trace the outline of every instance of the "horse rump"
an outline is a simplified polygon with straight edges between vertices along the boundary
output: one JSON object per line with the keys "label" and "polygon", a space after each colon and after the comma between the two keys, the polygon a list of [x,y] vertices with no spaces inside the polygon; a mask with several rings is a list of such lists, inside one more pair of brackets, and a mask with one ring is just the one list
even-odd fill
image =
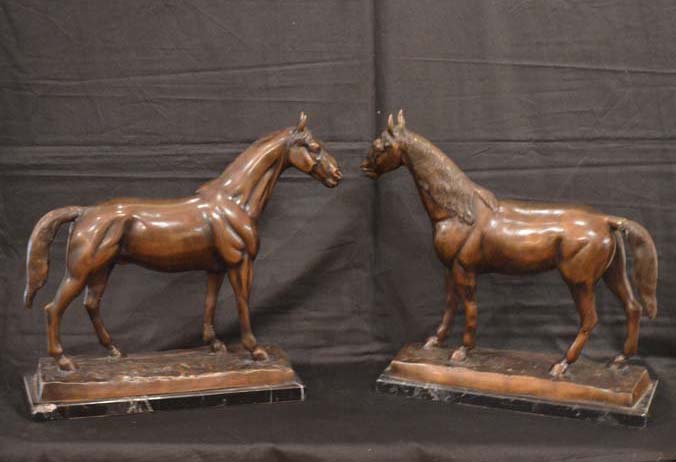
{"label": "horse rump", "polygon": [[625,235],[634,259],[633,263],[632,282],[639,294],[641,302],[646,314],[650,319],[654,319],[657,314],[657,305],[656,292],[658,276],[658,264],[657,251],[653,240],[650,234],[643,226],[638,223],[628,219],[616,217],[609,217],[608,222],[612,228],[620,231]]}

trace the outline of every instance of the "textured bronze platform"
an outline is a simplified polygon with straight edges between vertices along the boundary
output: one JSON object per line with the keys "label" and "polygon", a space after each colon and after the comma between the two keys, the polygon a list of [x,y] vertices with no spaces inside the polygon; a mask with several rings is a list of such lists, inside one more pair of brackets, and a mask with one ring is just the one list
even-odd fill
{"label": "textured bronze platform", "polygon": [[479,348],[472,350],[465,361],[458,363],[448,360],[451,349],[441,348],[423,349],[421,344],[410,344],[401,350],[378,380],[376,388],[381,392],[402,394],[414,397],[513,409],[522,411],[608,421],[631,425],[643,426],[647,423],[648,411],[657,383],[651,379],[646,369],[640,366],[628,365],[620,368],[612,367],[582,358],[571,367],[562,379],[549,376],[549,369],[557,360],[559,356],[537,353],[508,351]]}
{"label": "textured bronze platform", "polygon": [[246,403],[304,400],[304,386],[296,375],[283,351],[275,346],[265,346],[270,358],[264,361],[254,361],[248,352],[239,347],[230,348],[227,353],[211,353],[208,348],[169,351],[134,355],[118,359],[82,356],[74,358],[79,368],[72,372],[61,371],[51,358],[40,358],[36,374],[24,377],[31,415],[37,419],[49,419],[148,412],[163,409]]}

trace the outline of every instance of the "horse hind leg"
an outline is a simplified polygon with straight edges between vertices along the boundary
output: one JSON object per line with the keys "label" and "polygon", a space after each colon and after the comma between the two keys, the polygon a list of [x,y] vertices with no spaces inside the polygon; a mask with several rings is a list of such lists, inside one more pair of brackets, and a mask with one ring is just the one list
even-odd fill
{"label": "horse hind leg", "polygon": [[82,277],[77,277],[67,274],[61,282],[54,299],[44,307],[47,315],[48,327],[48,352],[54,359],[61,370],[71,371],[76,369],[76,364],[69,358],[65,354],[60,339],[60,325],[63,314],[69,305],[80,293],[84,286],[86,280]]}
{"label": "horse hind leg", "polygon": [[109,350],[111,357],[115,358],[119,358],[123,356],[121,352],[113,343],[110,335],[104,324],[100,315],[100,304],[112,267],[106,267],[93,274],[88,280],[87,284],[84,304],[101,345]]}
{"label": "horse hind leg", "polygon": [[595,305],[594,283],[581,283],[577,284],[569,282],[569,286],[575,302],[581,321],[580,327],[577,336],[569,348],[564,358],[559,362],[553,365],[550,371],[551,376],[560,377],[565,373],[569,365],[576,361],[579,357],[590,335],[598,321]]}
{"label": "horse hind leg", "polygon": [[624,345],[622,354],[617,355],[614,359],[612,363],[617,365],[622,363],[637,353],[638,345],[640,318],[642,310],[641,306],[636,299],[627,276],[626,267],[626,258],[624,246],[621,235],[616,233],[617,251],[608,269],[603,277],[607,286],[616,297],[622,302],[626,316],[627,336]]}
{"label": "horse hind leg", "polygon": [[223,342],[216,337],[214,326],[214,317],[218,294],[224,278],[224,273],[208,273],[207,278],[207,295],[205,305],[205,312],[203,328],[203,340],[210,345],[211,352],[225,352],[226,348]]}

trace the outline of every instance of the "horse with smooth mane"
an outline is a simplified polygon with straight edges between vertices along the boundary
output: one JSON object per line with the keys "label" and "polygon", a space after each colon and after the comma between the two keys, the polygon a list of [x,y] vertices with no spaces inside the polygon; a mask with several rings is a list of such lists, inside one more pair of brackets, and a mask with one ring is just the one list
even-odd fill
{"label": "horse with smooth mane", "polygon": [[[552,366],[550,373],[560,377],[579,356],[597,322],[595,303],[595,287],[600,277],[623,304],[627,319],[627,335],[622,353],[613,358],[613,364],[619,365],[637,352],[640,315],[643,309],[652,320],[657,314],[656,290],[658,269],[657,252],[650,234],[639,224],[628,219],[604,214],[587,207],[527,201],[499,200],[489,191],[471,181],[452,160],[428,140],[406,128],[403,112],[399,111],[397,126],[389,115],[387,128],[374,142],[361,167],[365,174],[373,178],[404,165],[410,170],[425,207],[434,227],[434,245],[438,257],[447,268],[447,301],[442,320],[435,334],[426,341],[425,348],[437,347],[445,340],[452,325],[459,298],[465,306],[466,322],[462,345],[451,354],[450,360],[462,361],[474,346],[477,323],[476,278],[480,273],[525,274],[557,269],[569,287],[581,320],[579,331],[563,359]],[[634,255],[633,281],[641,298],[638,302],[627,277],[624,235]]]}
{"label": "horse with smooth mane", "polygon": [[71,302],[86,287],[84,304],[100,342],[115,357],[122,356],[100,318],[99,304],[111,272],[116,263],[134,263],[157,271],[174,272],[199,270],[207,272],[207,291],[202,339],[215,351],[226,351],[225,345],[216,337],[213,325],[217,296],[226,273],[234,291],[239,317],[242,343],[256,360],[264,360],[269,356],[257,343],[249,320],[249,298],[253,277],[253,264],[259,248],[257,221],[269,199],[279,177],[291,165],[333,189],[341,181],[342,174],[335,159],[306,127],[307,117],[302,112],[297,126],[277,131],[256,141],[236,158],[219,177],[201,186],[192,197],[166,200],[154,200],[130,198],[114,199],[90,207],[72,206],[50,211],[38,221],[29,240],[27,258],[27,283],[24,295],[25,307],[31,308],[36,293],[46,282],[49,266],[49,248],[61,224],[72,222],[67,245],[66,271],[53,300],[44,307],[48,318],[48,351],[62,370],[74,370],[77,364],[63,353],[59,332],[62,315]]}

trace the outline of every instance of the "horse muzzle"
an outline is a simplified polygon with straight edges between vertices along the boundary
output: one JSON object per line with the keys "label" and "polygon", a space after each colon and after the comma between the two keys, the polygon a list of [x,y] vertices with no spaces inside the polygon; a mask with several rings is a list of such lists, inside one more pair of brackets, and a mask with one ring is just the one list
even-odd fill
{"label": "horse muzzle", "polygon": [[336,187],[340,182],[342,180],[343,176],[342,172],[339,170],[335,170],[331,175],[324,179],[323,183],[327,186],[327,187],[332,188]]}
{"label": "horse muzzle", "polygon": [[378,174],[373,168],[371,163],[367,160],[366,160],[361,163],[360,168],[363,173],[367,176],[372,179],[377,179],[379,175]]}

